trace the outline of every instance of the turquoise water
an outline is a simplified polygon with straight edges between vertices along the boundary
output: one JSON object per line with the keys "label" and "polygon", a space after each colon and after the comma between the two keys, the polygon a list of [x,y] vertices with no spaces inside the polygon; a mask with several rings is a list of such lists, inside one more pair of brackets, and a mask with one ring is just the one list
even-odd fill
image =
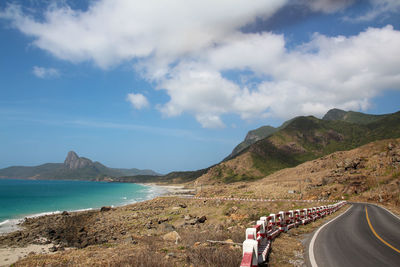
{"label": "turquoise water", "polygon": [[116,206],[127,204],[152,198],[162,193],[160,188],[127,183],[115,183],[80,181],[59,181],[37,180],[28,180],[0,179],[0,227],[5,225],[12,220],[22,218],[26,216],[34,215],[51,212],[81,210],[113,205]]}

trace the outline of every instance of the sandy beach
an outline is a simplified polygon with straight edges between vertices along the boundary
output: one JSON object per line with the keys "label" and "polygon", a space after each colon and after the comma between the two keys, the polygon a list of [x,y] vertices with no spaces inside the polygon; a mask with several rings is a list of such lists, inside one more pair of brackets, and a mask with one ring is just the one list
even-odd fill
{"label": "sandy beach", "polygon": [[155,184],[152,186],[156,186],[164,188],[167,192],[163,195],[169,196],[174,195],[181,195],[179,196],[188,195],[194,195],[196,192],[196,190],[191,188],[186,188],[182,185],[159,185]]}
{"label": "sandy beach", "polygon": [[38,245],[32,244],[25,247],[5,248],[0,248],[0,267],[10,266],[12,264],[25,257],[30,254],[45,254],[52,253],[48,250],[54,245],[52,244]]}

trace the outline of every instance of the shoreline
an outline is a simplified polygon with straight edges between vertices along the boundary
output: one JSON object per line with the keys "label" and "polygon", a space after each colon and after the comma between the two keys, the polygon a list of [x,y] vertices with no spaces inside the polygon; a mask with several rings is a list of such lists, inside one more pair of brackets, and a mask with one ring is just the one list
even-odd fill
{"label": "shoreline", "polygon": [[[14,246],[12,245],[0,247],[0,267],[9,266],[21,259],[26,257],[31,254],[52,254],[51,248],[55,246],[52,242],[48,244],[29,244],[26,246]],[[194,191],[193,189],[184,188],[184,185],[161,185],[152,183],[150,184],[138,184],[140,185],[148,187],[149,189],[148,197],[146,199],[116,206],[111,205],[110,207],[117,208],[123,207],[137,203],[143,202],[154,199],[158,197],[173,196],[182,196]],[[0,223],[0,236],[5,236],[25,229],[20,226],[27,218],[39,218],[51,215],[60,215],[64,211],[53,211],[51,212],[43,212],[26,216],[16,219],[7,219]],[[66,212],[78,214],[90,211],[100,211],[102,208],[87,208],[89,209],[84,209],[68,211]]]}
{"label": "shoreline", "polygon": [[[109,206],[113,208],[117,207],[121,207],[144,201],[150,200],[161,196],[182,195],[182,192],[187,192],[183,185],[161,185],[154,183],[131,183],[147,187],[150,189],[146,198],[141,200],[136,200],[131,202],[114,205],[102,205],[105,206]],[[23,223],[26,218],[35,218],[43,216],[60,214],[64,211],[57,210],[55,211],[46,211],[27,215],[23,215],[19,218],[7,218],[3,221],[0,222],[0,235],[6,235],[16,231],[21,230],[20,224]],[[75,213],[94,210],[100,210],[102,207],[94,208],[90,208],[71,210],[64,210],[70,213]]]}
{"label": "shoreline", "polygon": [[174,184],[168,185],[153,183],[137,183],[137,184],[145,186],[149,186],[158,187],[164,189],[165,192],[159,196],[182,196],[189,195],[191,196],[195,194],[196,190],[192,188],[184,188],[186,187],[182,184]]}

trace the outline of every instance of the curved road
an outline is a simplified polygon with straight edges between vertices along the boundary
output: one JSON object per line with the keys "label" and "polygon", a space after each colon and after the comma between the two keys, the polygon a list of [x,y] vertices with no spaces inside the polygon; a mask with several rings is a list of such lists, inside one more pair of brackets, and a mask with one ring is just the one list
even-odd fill
{"label": "curved road", "polygon": [[396,217],[387,211],[379,207],[369,204],[354,203],[344,214],[329,223],[313,235],[314,239],[312,253],[310,253],[310,243],[308,252],[309,266],[329,267],[332,266],[348,267],[353,266],[400,266],[400,219]]}

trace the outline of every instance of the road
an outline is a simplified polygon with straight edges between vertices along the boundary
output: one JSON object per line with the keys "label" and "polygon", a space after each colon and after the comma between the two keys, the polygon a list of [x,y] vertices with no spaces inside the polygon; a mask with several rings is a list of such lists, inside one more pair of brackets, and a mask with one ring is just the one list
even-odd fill
{"label": "road", "polygon": [[396,217],[384,209],[370,204],[366,204],[354,203],[350,209],[342,215],[321,228],[313,235],[308,248],[308,266],[330,267],[337,266],[344,267],[357,266],[361,266],[365,267],[370,266],[400,266],[400,219]]}

